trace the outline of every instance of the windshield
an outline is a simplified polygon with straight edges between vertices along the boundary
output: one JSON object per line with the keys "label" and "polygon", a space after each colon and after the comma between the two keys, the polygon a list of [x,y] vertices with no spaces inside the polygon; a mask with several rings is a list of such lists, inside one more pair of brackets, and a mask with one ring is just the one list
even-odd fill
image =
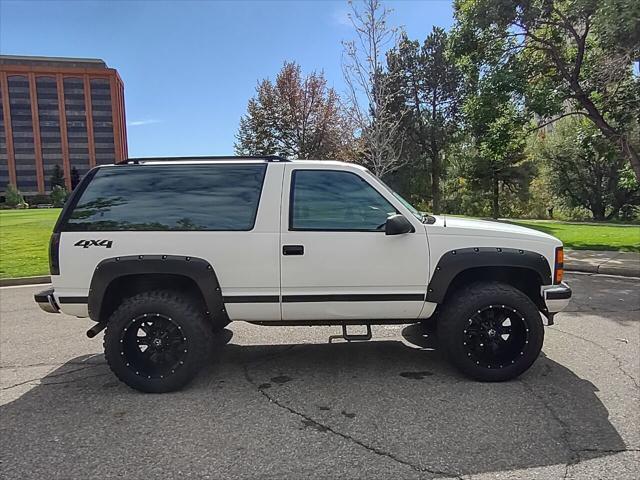
{"label": "windshield", "polygon": [[415,217],[421,221],[423,220],[424,215],[416,209],[405,199],[398,193],[396,192],[384,182],[380,179],[376,177],[380,183],[398,199]]}

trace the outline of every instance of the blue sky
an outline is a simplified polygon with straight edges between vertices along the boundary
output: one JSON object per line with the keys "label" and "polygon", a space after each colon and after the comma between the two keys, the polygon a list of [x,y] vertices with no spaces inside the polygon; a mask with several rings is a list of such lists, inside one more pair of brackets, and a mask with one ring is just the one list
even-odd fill
{"label": "blue sky", "polygon": [[[323,70],[330,86],[342,92],[341,41],[353,37],[347,18],[348,6],[346,1],[206,1],[80,1],[28,1],[0,0],[0,53],[5,54],[102,58],[119,72],[124,81],[128,131],[129,152],[130,156],[232,154],[235,133],[242,115],[259,79],[274,77],[285,60],[297,60],[304,72]],[[386,2],[394,11],[392,18],[394,24],[404,27],[411,39],[424,39],[434,24],[447,28],[452,24],[452,7],[449,1],[404,1]]]}

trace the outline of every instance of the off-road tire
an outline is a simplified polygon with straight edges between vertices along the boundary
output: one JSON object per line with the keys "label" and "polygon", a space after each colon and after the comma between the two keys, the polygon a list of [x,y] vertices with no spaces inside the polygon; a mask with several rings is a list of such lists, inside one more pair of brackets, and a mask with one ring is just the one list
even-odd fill
{"label": "off-road tire", "polygon": [[[212,327],[202,313],[187,299],[174,292],[161,290],[140,293],[123,301],[109,318],[104,338],[104,349],[106,360],[110,368],[119,379],[132,388],[143,392],[160,393],[178,390],[190,382],[209,360],[214,344]],[[147,314],[160,314],[172,319],[173,324],[178,325],[188,347],[180,367],[175,369],[175,373],[170,372],[162,378],[150,378],[137,372],[135,366],[128,362],[122,346],[122,339],[125,331],[134,319]]]}
{"label": "off-road tire", "polygon": [[[539,310],[529,297],[519,290],[509,285],[496,282],[476,283],[451,294],[443,306],[438,323],[438,333],[440,345],[450,362],[464,374],[477,380],[491,382],[506,381],[517,377],[527,370],[537,358],[542,348],[544,337],[544,328]],[[478,364],[478,360],[473,358],[466,343],[468,339],[465,333],[471,318],[482,310],[491,307],[513,309],[519,313],[517,321],[526,326],[526,341],[516,354],[516,358],[502,365],[497,365],[492,368]]]}

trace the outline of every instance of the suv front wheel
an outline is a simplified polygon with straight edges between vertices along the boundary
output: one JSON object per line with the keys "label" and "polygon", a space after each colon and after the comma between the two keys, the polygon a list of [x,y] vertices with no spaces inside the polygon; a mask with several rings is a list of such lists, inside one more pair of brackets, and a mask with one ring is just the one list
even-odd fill
{"label": "suv front wheel", "polygon": [[506,284],[493,282],[473,284],[462,290],[455,292],[444,305],[439,323],[440,340],[450,361],[461,371],[471,377],[483,381],[505,381],[516,377],[526,371],[537,358],[543,345],[544,329],[540,312],[531,299],[518,289]]}
{"label": "suv front wheel", "polygon": [[186,299],[171,291],[151,291],[138,294],[125,300],[109,318],[104,339],[105,357],[111,369],[118,378],[130,387],[145,392],[161,393],[177,390],[187,384],[201,369],[206,363],[212,346],[212,329],[202,314]]}

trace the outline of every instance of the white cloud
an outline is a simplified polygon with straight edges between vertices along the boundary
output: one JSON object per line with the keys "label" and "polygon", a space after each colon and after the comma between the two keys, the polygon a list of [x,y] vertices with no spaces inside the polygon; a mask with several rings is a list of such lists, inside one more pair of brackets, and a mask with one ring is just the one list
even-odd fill
{"label": "white cloud", "polygon": [[157,119],[148,119],[144,120],[139,120],[129,121],[127,122],[127,126],[131,127],[136,126],[140,126],[152,124],[161,123],[161,120]]}

